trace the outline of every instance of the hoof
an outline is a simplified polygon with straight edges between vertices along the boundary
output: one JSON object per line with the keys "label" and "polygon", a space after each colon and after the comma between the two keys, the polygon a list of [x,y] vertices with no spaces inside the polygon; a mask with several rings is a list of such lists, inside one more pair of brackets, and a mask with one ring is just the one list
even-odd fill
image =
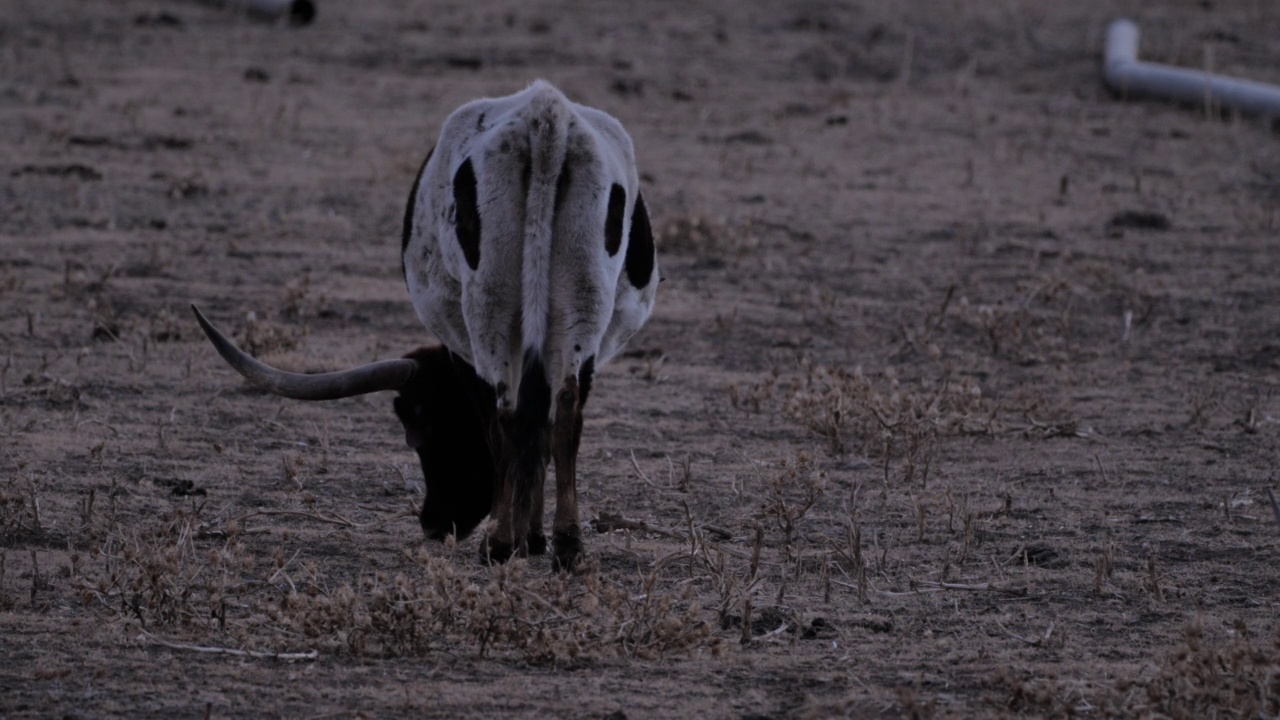
{"label": "hoof", "polygon": [[565,533],[556,532],[553,538],[554,552],[552,566],[555,571],[562,572],[571,572],[577,570],[582,557],[584,548],[579,531],[575,528],[573,532]]}
{"label": "hoof", "polygon": [[532,556],[538,556],[546,554],[547,548],[547,540],[544,534],[539,532],[529,534],[527,541],[528,554]]}
{"label": "hoof", "polygon": [[515,549],[511,543],[507,543],[496,541],[490,536],[481,544],[480,553],[482,562],[488,564],[499,564],[504,563],[512,557]]}
{"label": "hoof", "polygon": [[444,541],[452,532],[452,528],[445,528],[423,526],[424,537],[428,540],[435,541]]}

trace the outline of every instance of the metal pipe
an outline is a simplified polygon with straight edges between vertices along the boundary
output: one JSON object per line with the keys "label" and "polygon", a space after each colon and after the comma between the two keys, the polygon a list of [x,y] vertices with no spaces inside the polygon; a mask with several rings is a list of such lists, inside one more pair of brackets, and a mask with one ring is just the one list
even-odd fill
{"label": "metal pipe", "polygon": [[1182,102],[1233,109],[1270,116],[1280,116],[1280,87],[1207,72],[1138,60],[1140,30],[1135,23],[1126,19],[1120,19],[1112,22],[1107,31],[1103,71],[1105,82],[1114,90],[1122,94],[1143,94],[1168,98]]}
{"label": "metal pipe", "polygon": [[287,16],[290,23],[296,25],[307,25],[314,19],[316,8],[313,0],[222,0],[229,5],[237,5],[245,8],[253,15],[266,19],[275,19],[280,17]]}

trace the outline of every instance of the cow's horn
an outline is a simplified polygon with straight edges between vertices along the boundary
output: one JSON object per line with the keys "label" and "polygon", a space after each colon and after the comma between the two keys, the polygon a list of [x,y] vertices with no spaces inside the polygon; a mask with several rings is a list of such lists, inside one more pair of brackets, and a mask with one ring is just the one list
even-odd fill
{"label": "cow's horn", "polygon": [[417,368],[417,363],[409,359],[378,361],[342,371],[314,374],[286,372],[262,363],[239,348],[216,329],[193,303],[192,308],[200,325],[221,356],[236,370],[254,385],[277,395],[300,400],[331,400],[386,390],[397,390],[412,378]]}

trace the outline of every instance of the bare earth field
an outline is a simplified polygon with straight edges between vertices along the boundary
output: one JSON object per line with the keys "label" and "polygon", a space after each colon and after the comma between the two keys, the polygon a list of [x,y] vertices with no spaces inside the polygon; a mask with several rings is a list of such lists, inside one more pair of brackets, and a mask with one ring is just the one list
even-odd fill
{"label": "bare earth field", "polygon": [[[1105,25],[1122,12],[1142,25],[1144,58],[1280,83],[1280,10],[1270,0],[1135,2],[545,2],[322,2],[315,24],[297,29],[199,2],[0,0],[0,717],[871,717],[1074,716],[1273,717],[1280,715],[1280,531],[1267,492],[1280,490],[1280,148],[1270,122],[1109,94],[1098,73]],[[413,176],[449,111],[474,96],[511,94],[539,76],[624,121],[635,141],[665,277],[655,315],[624,356],[598,373],[580,458],[588,572],[557,577],[545,556],[490,569],[476,559],[480,533],[457,544],[425,543],[416,519],[422,476],[385,394],[313,405],[251,390],[213,352],[189,313],[192,301],[250,350],[279,365],[309,372],[397,356],[430,339],[415,320],[399,271],[400,220]]]}

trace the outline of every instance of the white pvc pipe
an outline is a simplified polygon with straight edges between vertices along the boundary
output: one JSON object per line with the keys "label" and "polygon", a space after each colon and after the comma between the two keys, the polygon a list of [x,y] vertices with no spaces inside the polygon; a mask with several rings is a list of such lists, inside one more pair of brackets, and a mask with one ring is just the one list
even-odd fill
{"label": "white pvc pipe", "polygon": [[1104,62],[1104,79],[1111,88],[1123,94],[1148,94],[1184,102],[1216,106],[1272,116],[1280,116],[1280,87],[1206,72],[1137,60],[1140,31],[1135,23],[1125,18],[1112,22],[1107,31]]}

